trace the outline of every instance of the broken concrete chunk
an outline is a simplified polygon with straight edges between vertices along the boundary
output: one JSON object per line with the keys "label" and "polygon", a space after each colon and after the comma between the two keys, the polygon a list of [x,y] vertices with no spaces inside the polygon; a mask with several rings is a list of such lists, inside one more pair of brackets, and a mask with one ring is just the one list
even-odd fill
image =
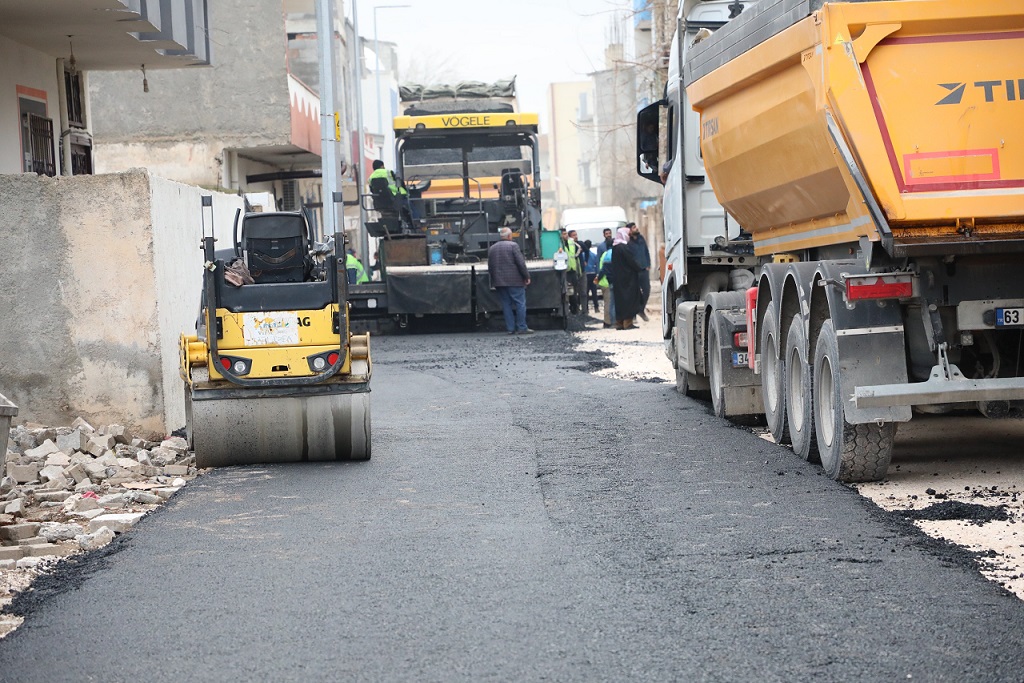
{"label": "broken concrete chunk", "polygon": [[124,507],[125,503],[125,494],[118,493],[101,496],[98,500],[98,504],[102,507],[107,509]]}
{"label": "broken concrete chunk", "polygon": [[9,462],[7,465],[7,476],[12,478],[18,483],[27,483],[38,479],[39,469],[38,463],[20,464]]}
{"label": "broken concrete chunk", "polygon": [[163,469],[165,475],[170,476],[180,476],[188,474],[188,465],[166,465]]}
{"label": "broken concrete chunk", "polygon": [[72,554],[75,550],[72,546],[62,545],[57,545],[51,543],[32,545],[26,547],[26,557],[62,557]]}
{"label": "broken concrete chunk", "polygon": [[34,494],[36,501],[41,502],[55,502],[62,503],[74,494],[68,490],[55,490],[49,491],[41,490],[37,490]]}
{"label": "broken concrete chunk", "polygon": [[4,476],[0,481],[0,495],[5,495],[11,491],[15,487],[17,483],[12,477],[8,476]]}
{"label": "broken concrete chunk", "polygon": [[144,491],[133,491],[125,495],[125,499],[127,503],[148,504],[159,504],[163,499],[157,495]]}
{"label": "broken concrete chunk", "polygon": [[44,466],[57,466],[64,467],[70,464],[70,457],[60,450],[47,456],[44,462]]}
{"label": "broken concrete chunk", "polygon": [[114,451],[108,449],[102,454],[96,458],[95,462],[107,467],[117,466],[117,457]]}
{"label": "broken concrete chunk", "polygon": [[153,464],[157,466],[162,466],[174,463],[180,455],[180,453],[172,449],[160,446],[150,450],[150,458]]}
{"label": "broken concrete chunk", "polygon": [[40,470],[38,474],[39,477],[42,482],[48,482],[55,479],[64,480],[64,469],[62,466],[54,465],[48,465]]}
{"label": "broken concrete chunk", "polygon": [[97,430],[93,427],[81,417],[77,417],[71,425],[72,429],[79,429],[88,434],[92,434]]}
{"label": "broken concrete chunk", "polygon": [[169,449],[175,451],[180,454],[184,454],[188,452],[188,444],[185,438],[174,436],[176,437],[171,437],[161,442],[160,447]]}
{"label": "broken concrete chunk", "polygon": [[45,562],[45,558],[39,557],[24,557],[17,561],[16,567],[20,569],[25,569],[34,568]]}
{"label": "broken concrete chunk", "polygon": [[136,454],[135,457],[138,463],[145,465],[151,465],[152,463],[149,451],[144,449],[140,449]]}
{"label": "broken concrete chunk", "polygon": [[102,508],[97,508],[95,509],[75,511],[66,514],[70,517],[87,521],[106,513],[106,510]]}
{"label": "broken concrete chunk", "polygon": [[18,498],[6,504],[4,508],[4,513],[16,516],[21,516],[23,513],[24,504],[22,498]]}
{"label": "broken concrete chunk", "polygon": [[63,453],[70,453],[80,450],[84,450],[88,445],[89,437],[83,433],[81,429],[76,429],[65,435],[58,435],[56,441],[57,446]]}
{"label": "broken concrete chunk", "polygon": [[112,424],[104,427],[102,431],[104,435],[113,437],[117,443],[128,443],[130,440],[130,435],[126,438],[127,433],[124,425]]}
{"label": "broken concrete chunk", "polygon": [[115,533],[108,526],[100,526],[94,531],[88,534],[84,534],[76,537],[79,547],[84,550],[91,550],[102,547],[114,539]]}
{"label": "broken concrete chunk", "polygon": [[77,536],[81,534],[83,530],[78,524],[72,524],[53,522],[43,522],[37,534],[42,537],[49,543],[54,543],[61,541],[73,540]]}
{"label": "broken concrete chunk", "polygon": [[0,527],[0,539],[7,542],[15,542],[37,536],[40,530],[42,524],[33,522],[24,522],[22,523]]}
{"label": "broken concrete chunk", "polygon": [[87,447],[83,450],[93,456],[98,457],[104,454],[108,449],[103,443],[97,442],[95,437],[89,440]]}
{"label": "broken concrete chunk", "polygon": [[60,452],[60,450],[52,440],[47,439],[42,445],[25,451],[24,457],[32,461],[42,461],[49,455],[53,453]]}
{"label": "broken concrete chunk", "polygon": [[15,542],[18,545],[23,546],[27,546],[44,544],[47,542],[46,539],[40,536],[33,536],[33,537],[24,539],[20,539]]}
{"label": "broken concrete chunk", "polygon": [[146,513],[131,513],[103,514],[89,521],[89,525],[90,531],[96,531],[103,527],[119,533],[127,531],[129,529],[142,518]]}
{"label": "broken concrete chunk", "polygon": [[89,479],[86,469],[80,464],[76,463],[69,466],[64,469],[64,476],[72,479],[77,483],[81,483],[81,482]]}
{"label": "broken concrete chunk", "polygon": [[2,546],[0,549],[0,560],[20,560],[24,555],[24,548],[20,546]]}
{"label": "broken concrete chunk", "polygon": [[116,465],[122,468],[130,470],[139,470],[142,466],[138,461],[130,458],[122,457],[116,458]]}

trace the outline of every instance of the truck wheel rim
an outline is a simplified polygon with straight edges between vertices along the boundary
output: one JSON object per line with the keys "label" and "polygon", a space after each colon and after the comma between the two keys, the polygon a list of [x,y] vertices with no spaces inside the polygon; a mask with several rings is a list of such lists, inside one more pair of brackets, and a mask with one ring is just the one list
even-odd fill
{"label": "truck wheel rim", "polygon": [[793,348],[789,357],[787,366],[789,373],[789,380],[788,393],[791,399],[788,403],[792,420],[792,429],[800,433],[803,429],[805,416],[804,415],[803,376],[804,369],[798,349]]}
{"label": "truck wheel rim", "polygon": [[773,412],[777,410],[779,402],[779,389],[777,373],[779,364],[777,360],[775,338],[773,334],[769,333],[766,337],[765,342],[765,373],[764,377],[769,410]]}
{"label": "truck wheel rim", "polygon": [[821,417],[820,422],[820,432],[823,442],[830,447],[833,442],[835,434],[835,426],[834,379],[829,358],[825,355],[820,362],[821,369],[816,393],[818,397],[818,413]]}

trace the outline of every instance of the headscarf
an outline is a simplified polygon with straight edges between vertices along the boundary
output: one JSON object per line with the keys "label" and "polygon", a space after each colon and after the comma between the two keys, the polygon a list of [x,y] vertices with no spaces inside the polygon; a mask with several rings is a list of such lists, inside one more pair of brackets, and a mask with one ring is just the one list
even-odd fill
{"label": "headscarf", "polygon": [[617,231],[612,245],[627,244],[630,239],[630,232],[629,228],[625,227],[620,227]]}

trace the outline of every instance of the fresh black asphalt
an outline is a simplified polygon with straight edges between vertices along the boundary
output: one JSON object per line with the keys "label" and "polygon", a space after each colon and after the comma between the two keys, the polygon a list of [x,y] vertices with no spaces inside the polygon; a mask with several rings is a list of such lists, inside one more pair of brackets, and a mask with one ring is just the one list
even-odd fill
{"label": "fresh black asphalt", "polygon": [[706,405],[678,396],[669,384],[615,381],[586,373],[603,359],[573,351],[567,333],[546,331],[529,337],[459,334],[374,338],[373,459],[367,463],[232,467],[204,474],[111,546],[68,565],[13,605],[26,622],[0,643],[0,681],[475,681],[1020,681],[1024,675],[1024,604],[978,574],[969,555],[926,537],[783,449],[711,415]]}

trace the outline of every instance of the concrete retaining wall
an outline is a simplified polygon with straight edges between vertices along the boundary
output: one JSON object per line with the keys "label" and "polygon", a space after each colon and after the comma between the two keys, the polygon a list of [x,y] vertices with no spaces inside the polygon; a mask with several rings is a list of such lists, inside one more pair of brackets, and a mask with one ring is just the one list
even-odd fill
{"label": "concrete retaining wall", "polygon": [[[119,174],[49,178],[29,174],[0,176],[0,309],[5,317],[0,326],[0,385],[19,408],[19,420],[63,426],[79,415],[96,425],[119,422],[139,433],[164,434],[184,425],[182,385],[177,368],[178,334],[193,330],[199,302],[202,269],[200,196],[208,191],[159,178],[138,169]],[[240,197],[214,194],[215,221],[222,243],[229,241],[233,213],[241,204]]]}

